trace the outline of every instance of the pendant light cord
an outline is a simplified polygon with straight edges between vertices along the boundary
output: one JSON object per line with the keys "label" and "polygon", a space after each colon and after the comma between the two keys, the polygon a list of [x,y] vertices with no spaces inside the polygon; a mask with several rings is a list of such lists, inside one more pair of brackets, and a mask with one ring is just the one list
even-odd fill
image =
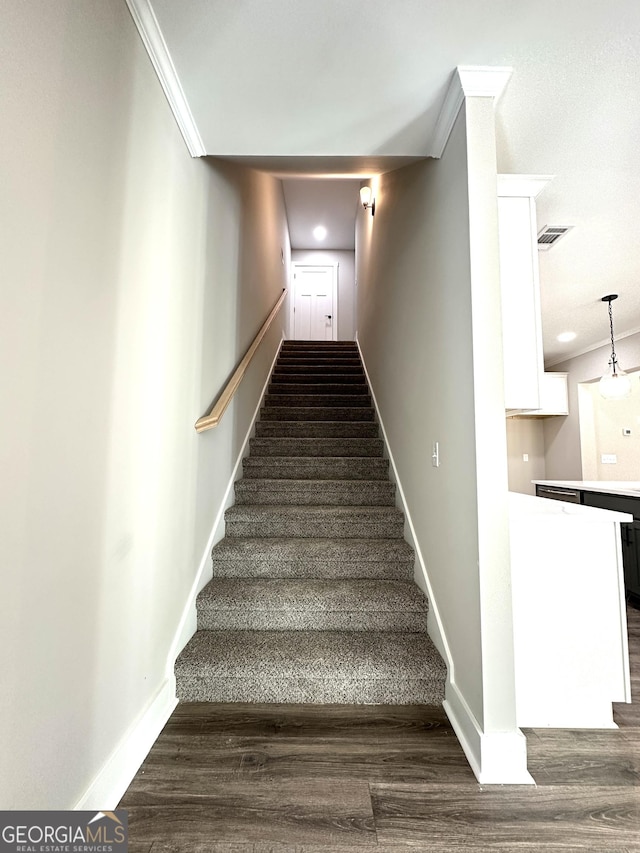
{"label": "pendant light cord", "polygon": [[608,308],[610,325],[611,342],[612,358],[612,370],[615,375],[616,369],[617,359],[615,351],[614,334],[613,327],[612,304],[611,299],[608,304]]}

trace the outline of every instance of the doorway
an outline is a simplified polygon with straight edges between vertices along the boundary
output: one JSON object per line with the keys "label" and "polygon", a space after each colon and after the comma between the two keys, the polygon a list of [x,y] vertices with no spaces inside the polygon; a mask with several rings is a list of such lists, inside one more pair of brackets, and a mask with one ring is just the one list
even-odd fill
{"label": "doorway", "polygon": [[337,340],[338,319],[337,276],[337,264],[318,265],[300,264],[293,264],[293,279],[292,284],[293,298],[291,304],[291,338],[295,340],[307,340],[326,341]]}
{"label": "doorway", "polygon": [[582,468],[582,479],[588,481],[637,481],[640,470],[640,387],[638,381],[640,370],[627,373],[632,381],[632,392],[629,397],[616,400],[606,400],[600,395],[598,380],[578,383],[579,424]]}

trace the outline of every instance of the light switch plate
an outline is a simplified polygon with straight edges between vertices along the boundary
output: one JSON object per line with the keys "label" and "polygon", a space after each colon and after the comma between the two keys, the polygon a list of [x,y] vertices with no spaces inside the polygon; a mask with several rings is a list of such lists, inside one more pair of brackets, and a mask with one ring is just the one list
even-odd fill
{"label": "light switch plate", "polygon": [[432,466],[437,468],[440,464],[439,455],[439,442],[433,442],[432,461]]}

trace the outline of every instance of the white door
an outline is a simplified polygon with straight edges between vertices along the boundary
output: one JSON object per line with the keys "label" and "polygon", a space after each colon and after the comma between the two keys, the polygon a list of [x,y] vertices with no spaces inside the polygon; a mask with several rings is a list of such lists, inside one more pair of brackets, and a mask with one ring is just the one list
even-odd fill
{"label": "white door", "polygon": [[315,340],[328,341],[337,339],[337,322],[336,311],[337,307],[336,290],[337,278],[335,266],[303,265],[294,265],[293,298],[293,340]]}

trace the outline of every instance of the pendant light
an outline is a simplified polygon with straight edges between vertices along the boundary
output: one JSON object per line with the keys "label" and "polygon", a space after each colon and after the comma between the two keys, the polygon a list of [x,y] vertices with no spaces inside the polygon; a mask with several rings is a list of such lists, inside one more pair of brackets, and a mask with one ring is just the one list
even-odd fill
{"label": "pendant light", "polygon": [[609,368],[602,377],[599,384],[600,395],[606,399],[620,399],[631,395],[631,381],[624,371],[619,367],[615,351],[613,325],[612,306],[612,301],[618,298],[618,294],[613,294],[602,297],[601,301],[608,302],[608,306],[611,341],[611,358],[609,362]]}

